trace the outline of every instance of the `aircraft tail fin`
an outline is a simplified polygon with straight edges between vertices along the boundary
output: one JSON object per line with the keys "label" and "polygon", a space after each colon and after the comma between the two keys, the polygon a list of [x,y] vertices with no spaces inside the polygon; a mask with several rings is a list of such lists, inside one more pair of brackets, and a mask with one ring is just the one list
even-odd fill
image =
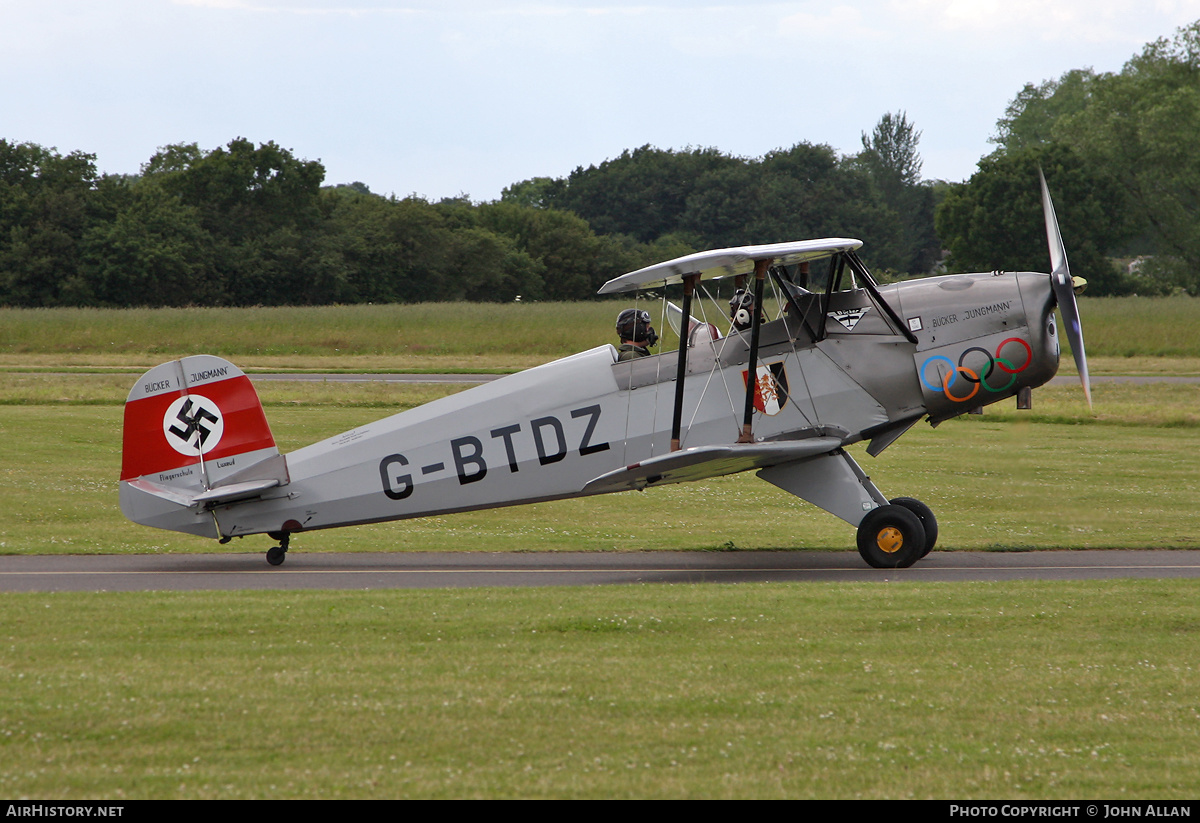
{"label": "aircraft tail fin", "polygon": [[246,375],[236,366],[219,357],[201,354],[159,365],[141,377],[130,392],[125,405],[121,478],[121,507],[128,519],[147,525],[215,537],[222,536],[210,511],[214,506],[251,499],[288,482],[286,459],[279,453],[255,389]]}

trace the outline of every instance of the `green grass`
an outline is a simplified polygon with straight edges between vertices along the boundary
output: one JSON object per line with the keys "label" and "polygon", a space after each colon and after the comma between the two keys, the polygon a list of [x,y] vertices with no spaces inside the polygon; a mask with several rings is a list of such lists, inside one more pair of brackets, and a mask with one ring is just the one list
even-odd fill
{"label": "green grass", "polygon": [[[1194,581],[1123,581],[1073,583],[658,586],[350,592],[9,594],[0,603],[0,795],[36,799],[484,797],[1191,799],[1200,791],[1200,605]],[[1090,414],[1074,389],[1039,389],[1032,414],[997,408],[932,429],[921,423],[877,459],[855,454],[885,493],[921,497],[936,510],[947,549],[1195,547],[1200,532],[1196,387],[1104,385]],[[176,355],[214,349],[250,366],[310,368],[354,364],[371,371],[458,365],[514,369],[610,339],[612,306],[581,308],[569,339],[487,351],[463,323],[460,354],[431,349],[398,354],[395,307],[226,313],[102,314],[0,313],[0,366],[139,369]],[[850,549],[853,529],[748,474],[652,491],[297,535],[295,551],[463,550]],[[0,374],[0,554],[222,551],[214,542],[134,526],[116,510],[121,408],[130,375],[23,376]],[[286,451],[457,389],[376,385],[273,384],[260,389],[276,436]],[[1159,340],[1150,317],[1125,327],[1149,353],[1110,354],[1116,373],[1200,373],[1200,346]],[[1147,302],[1172,324],[1192,324],[1190,300]],[[1127,316],[1117,301],[1087,301],[1083,308],[1090,344],[1103,309]],[[223,549],[262,552],[270,541],[252,538]],[[503,329],[523,307],[496,307]],[[432,325],[415,338],[456,337]],[[1174,346],[1190,354],[1168,359],[1155,352]],[[509,341],[493,327],[478,334]]]}
{"label": "green grass", "polygon": [[[244,368],[396,370],[515,370],[615,340],[613,325],[617,312],[630,301],[608,300],[587,303],[443,304],[227,309],[0,309],[0,367],[78,367],[149,366],[183,354],[210,353],[228,357]],[[1184,297],[1158,298],[1084,298],[1080,302],[1089,354],[1097,373],[1154,373],[1174,359],[1185,359],[1187,373],[1200,374],[1200,300]],[[668,348],[675,340],[659,317],[659,304],[645,301]]]}
{"label": "green grass", "polygon": [[1085,583],[660,586],[429,591],[7,595],[0,604],[0,794],[36,799],[433,797],[942,798],[1194,798],[1200,787],[1200,611],[1193,582],[1126,581]]}
{"label": "green grass", "polygon": [[1184,296],[1160,298],[1133,297],[1111,298],[1080,298],[1080,308],[1085,340],[1089,356],[1121,358],[1195,358],[1200,356],[1200,300]]}
{"label": "green grass", "polygon": [[[941,525],[940,548],[951,549],[1141,548],[1196,547],[1200,533],[1200,491],[1198,475],[1200,387],[1157,384],[1148,386],[1098,385],[1096,416],[1089,414],[1074,388],[1039,389],[1032,414],[992,405],[984,416],[958,418],[934,430],[922,422],[876,459],[865,455],[861,445],[851,449],[886,495],[918,497],[933,507]],[[853,549],[854,529],[830,515],[747,474],[647,491],[295,535],[291,548],[301,551],[444,550],[566,550],[719,549],[731,543],[739,549]],[[0,553],[111,553],[185,551],[265,551],[271,541],[253,536],[219,548],[213,541],[140,527],[124,521],[116,505],[122,407],[127,381],[122,376],[80,375],[68,377],[4,377],[0,387]],[[375,383],[354,385],[288,383],[262,386],[268,417],[282,451],[289,451],[460,388]]]}
{"label": "green grass", "polygon": [[84,309],[0,310],[0,353],[6,366],[20,365],[32,355],[42,356],[33,361],[71,365],[111,365],[122,361],[152,364],[185,354],[210,353],[234,359],[246,367],[265,362],[275,367],[314,368],[314,364],[346,362],[352,358],[369,364],[368,368],[399,369],[436,363],[454,364],[453,368],[524,368],[615,339],[613,324],[619,305],[609,302],[590,303],[496,304],[442,304],[229,309],[149,309],[115,310]]}

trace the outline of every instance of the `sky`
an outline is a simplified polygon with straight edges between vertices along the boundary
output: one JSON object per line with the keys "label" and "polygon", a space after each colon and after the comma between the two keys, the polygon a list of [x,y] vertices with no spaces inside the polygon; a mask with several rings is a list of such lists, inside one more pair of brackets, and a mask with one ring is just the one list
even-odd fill
{"label": "sky", "polygon": [[807,140],[852,155],[885,112],[903,112],[920,131],[924,178],[965,181],[993,146],[996,122],[1021,88],[1083,67],[1116,72],[1147,43],[1200,19],[1200,0],[895,0],[767,2],[424,0],[0,0],[0,139],[94,154],[101,173],[136,173],[161,145],[192,142],[209,151],[240,136],[258,143],[274,141],[302,159],[322,161],[328,184],[362,181],[376,193],[494,200],[510,184],[538,176],[560,177],[646,144],[664,148],[712,147],[748,159]]}

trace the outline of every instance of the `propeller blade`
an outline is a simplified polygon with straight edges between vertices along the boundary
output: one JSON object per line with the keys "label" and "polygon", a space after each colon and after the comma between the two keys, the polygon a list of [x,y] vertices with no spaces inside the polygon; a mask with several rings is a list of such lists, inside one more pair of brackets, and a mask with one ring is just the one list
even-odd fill
{"label": "propeller blade", "polygon": [[1089,376],[1078,305],[1059,227],[1054,208],[1044,175],[1039,169],[1044,214],[1052,271],[1050,276],[1052,286],[1060,311],[1088,405],[1090,410],[1092,406]]}

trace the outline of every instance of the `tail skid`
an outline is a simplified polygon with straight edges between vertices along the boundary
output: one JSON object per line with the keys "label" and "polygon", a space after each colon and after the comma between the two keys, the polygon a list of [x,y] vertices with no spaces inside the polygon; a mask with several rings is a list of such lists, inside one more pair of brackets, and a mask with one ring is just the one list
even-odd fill
{"label": "tail skid", "polygon": [[126,517],[140,524],[216,538],[224,537],[212,509],[218,505],[253,499],[288,483],[287,459],[279,453],[255,390],[246,375],[235,365],[213,355],[191,356],[157,366],[139,379],[126,400],[120,491],[121,508]]}

